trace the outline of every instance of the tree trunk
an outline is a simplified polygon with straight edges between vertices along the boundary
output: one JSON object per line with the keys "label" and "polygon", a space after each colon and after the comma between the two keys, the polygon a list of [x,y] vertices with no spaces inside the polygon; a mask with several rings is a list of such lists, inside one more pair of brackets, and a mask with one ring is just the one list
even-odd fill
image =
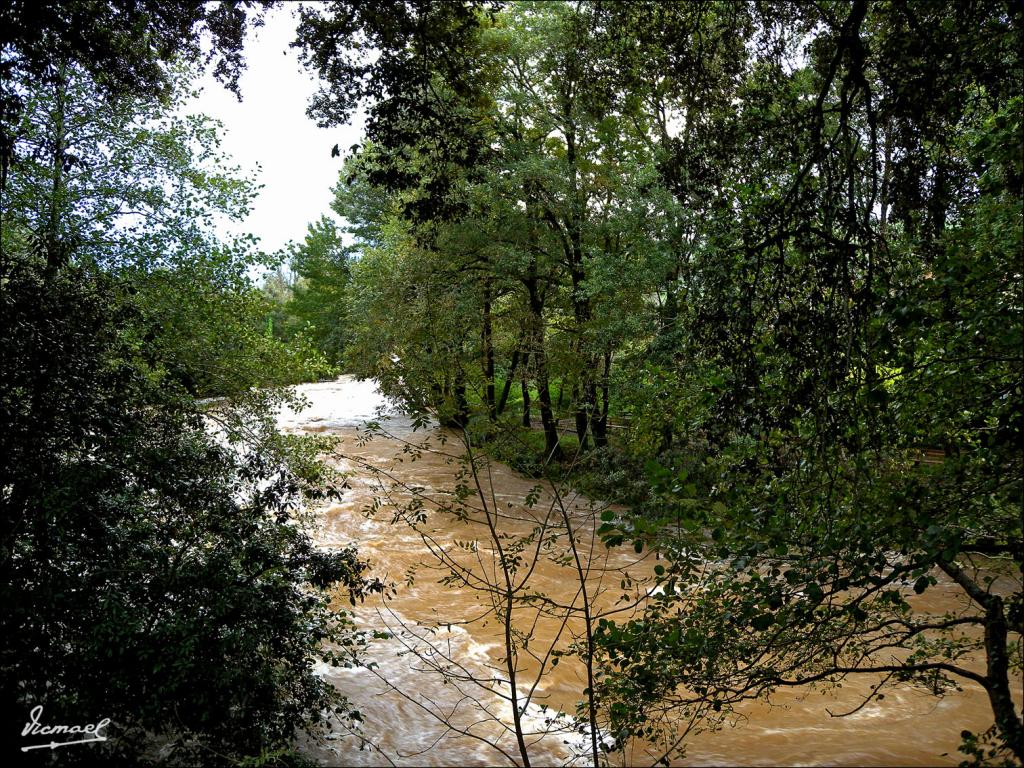
{"label": "tree trunk", "polygon": [[576,324],[576,346],[583,364],[579,373],[579,397],[574,397],[576,404],[575,423],[581,452],[588,450],[590,446],[589,438],[593,433],[593,424],[597,414],[597,390],[594,376],[597,365],[597,358],[588,351],[585,333],[591,318],[591,308],[590,301],[583,292],[585,275],[581,266],[583,256],[578,232],[572,232],[570,238],[573,266],[570,271],[572,280],[574,317]]}
{"label": "tree trunk", "polygon": [[1016,713],[1015,706],[1009,685],[1009,657],[1007,649],[1008,626],[1002,597],[990,593],[986,607],[985,626],[985,642],[987,661],[987,675],[990,685],[987,691],[997,727],[1005,741],[1018,759],[1024,762],[1024,731],[1021,720]]}
{"label": "tree trunk", "polygon": [[[575,421],[575,427],[578,438],[579,446],[581,452],[589,450],[590,420],[589,415],[585,405],[586,399],[585,391],[586,387],[586,383],[584,383],[584,392],[581,392],[579,386],[574,386],[573,400],[576,404]],[[586,375],[581,371],[581,376]]]}
{"label": "tree trunk", "polygon": [[985,590],[955,563],[942,561],[937,564],[949,576],[985,611],[984,626],[984,638],[986,657],[985,687],[994,716],[998,734],[1018,759],[1024,762],[1024,725],[1017,715],[1009,683],[1010,660],[1007,643],[1010,628],[1006,618],[1005,605],[1002,597]]}
{"label": "tree trunk", "polygon": [[455,412],[453,418],[453,425],[460,428],[466,427],[469,422],[469,411],[468,402],[466,396],[466,383],[460,375],[454,387]]}
{"label": "tree trunk", "polygon": [[469,423],[469,408],[466,396],[466,384],[464,374],[461,367],[455,371],[454,381],[449,380],[447,373],[441,390],[443,395],[440,401],[436,406],[440,423],[446,427],[457,429],[464,429]]}
{"label": "tree trunk", "polygon": [[595,447],[601,448],[608,445],[607,428],[609,405],[609,384],[611,360],[612,353],[610,349],[606,349],[603,358],[603,369],[601,381],[601,405],[600,412],[594,411],[591,423],[591,430],[594,440]]}
{"label": "tree trunk", "polygon": [[557,431],[557,425],[553,416],[552,407],[543,337],[543,328],[540,335],[534,356],[536,361],[538,393],[540,406],[541,419],[545,436],[545,455],[553,459],[561,459],[561,453]]}
{"label": "tree trunk", "polygon": [[582,227],[586,217],[586,205],[580,190],[576,142],[575,124],[571,118],[574,106],[571,98],[565,101],[566,133],[566,161],[570,175],[573,202],[570,218],[565,222],[566,238],[562,241],[571,279],[573,311],[576,323],[577,345],[583,365],[579,373],[581,398],[576,401],[575,423],[581,452],[588,450],[592,426],[597,407],[596,385],[594,379],[597,360],[589,351],[585,335],[591,319],[592,307],[583,284],[586,278],[585,266],[587,259],[583,244]]}
{"label": "tree trunk", "polygon": [[497,414],[500,415],[505,409],[510,392],[520,360],[521,354],[524,373],[528,363],[529,351],[525,350],[525,355],[522,354],[526,339],[525,329],[520,337],[512,356],[509,368],[502,391],[500,399],[497,405]]}
{"label": "tree trunk", "polygon": [[500,398],[496,406],[496,415],[502,414],[506,406],[509,395],[519,361],[520,351],[518,348],[514,350],[509,369],[505,381]]}
{"label": "tree trunk", "polygon": [[485,401],[489,418],[492,422],[496,420],[497,414],[495,399],[495,371],[492,322],[490,281],[485,281],[483,300],[483,318],[482,341],[484,353]]}
{"label": "tree trunk", "polygon": [[52,161],[52,174],[48,216],[45,235],[47,265],[48,271],[54,272],[62,266],[65,260],[64,249],[61,242],[61,221],[64,204],[64,168],[66,145],[65,109],[66,105],[66,69],[62,66],[54,86],[55,92],[53,123],[53,137],[54,145]]}
{"label": "tree trunk", "polygon": [[598,445],[599,436],[597,430],[600,419],[597,402],[597,384],[594,377],[597,362],[597,358],[590,358],[585,366],[585,370],[581,372],[582,380],[575,417],[576,429],[579,439],[581,451],[589,449],[589,438],[593,436],[595,445]]}
{"label": "tree trunk", "polygon": [[529,297],[531,336],[531,351],[533,356],[537,382],[540,413],[545,436],[545,455],[555,460],[561,458],[557,426],[553,416],[545,347],[545,332],[543,312],[543,304],[536,277],[532,275],[525,280]]}
{"label": "tree trunk", "polygon": [[[561,454],[556,422],[553,415],[546,356],[545,343],[544,299],[540,291],[536,260],[533,259],[523,279],[529,298],[529,308],[530,350],[533,355],[537,383],[541,417],[545,438],[545,454],[548,459],[561,459]],[[528,184],[524,189],[529,214],[533,197]],[[531,231],[531,246],[535,240],[536,235]]]}
{"label": "tree trunk", "polygon": [[521,383],[522,400],[523,402],[522,423],[523,427],[532,429],[530,396],[528,380],[525,371]]}

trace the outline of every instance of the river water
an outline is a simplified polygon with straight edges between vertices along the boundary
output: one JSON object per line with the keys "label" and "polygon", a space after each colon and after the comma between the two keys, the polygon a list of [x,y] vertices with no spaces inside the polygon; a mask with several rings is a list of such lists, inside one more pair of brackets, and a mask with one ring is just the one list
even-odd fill
{"label": "river water", "polygon": [[[587,684],[586,668],[576,657],[564,656],[553,667],[551,653],[583,640],[582,591],[596,613],[623,620],[649,589],[656,561],[627,547],[609,551],[593,536],[602,508],[577,495],[558,495],[500,464],[475,461],[477,477],[467,473],[464,450],[455,435],[431,426],[419,428],[389,406],[372,383],[345,378],[301,387],[310,405],[299,413],[284,411],[278,421],[282,431],[327,434],[339,440],[330,462],[348,477],[343,500],[316,511],[318,545],[328,548],[356,543],[376,575],[397,586],[387,597],[371,597],[354,609],[358,626],[391,635],[371,642],[362,668],[320,670],[360,711],[364,725],[355,729],[340,723],[335,737],[302,743],[303,752],[322,765],[513,765],[520,759],[514,734],[506,643],[515,645],[516,697],[532,765],[586,765],[587,730],[571,718]],[[957,765],[960,730],[984,731],[993,720],[984,691],[972,684],[940,699],[913,687],[898,687],[846,718],[830,715],[855,709],[874,681],[860,677],[829,693],[784,691],[769,704],[746,705],[723,729],[688,736],[682,765]],[[961,600],[960,591],[941,579],[917,604],[924,610],[947,611]],[[657,755],[642,745],[611,755],[612,764],[650,765]],[[502,617],[510,590],[515,596],[510,623],[516,634],[506,638]],[[499,548],[506,562],[518,558],[509,589],[500,565]],[[384,434],[368,436],[362,425],[377,419]]]}

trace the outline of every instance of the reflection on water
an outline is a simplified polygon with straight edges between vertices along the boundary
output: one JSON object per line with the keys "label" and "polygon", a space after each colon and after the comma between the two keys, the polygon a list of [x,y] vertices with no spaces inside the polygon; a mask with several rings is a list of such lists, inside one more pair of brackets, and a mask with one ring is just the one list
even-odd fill
{"label": "reflection on water", "polygon": [[[481,468],[484,501],[468,499],[478,510],[463,521],[425,505],[425,519],[416,530],[395,518],[414,496],[445,502],[458,483],[460,444],[437,429],[414,431],[412,422],[387,404],[372,383],[342,377],[339,381],[301,386],[311,405],[299,414],[287,411],[278,419],[282,430],[331,434],[340,440],[334,464],[351,477],[343,500],[319,510],[318,542],[327,547],[358,543],[361,555],[371,560],[376,574],[399,585],[388,599],[372,598],[356,608],[357,623],[364,628],[389,631],[391,639],[374,641],[366,655],[374,668],[321,670],[350,700],[365,719],[360,736],[349,734],[303,746],[308,755],[323,765],[503,765],[519,760],[513,732],[503,627],[494,614],[504,606],[485,585],[502,583],[493,535],[480,509],[485,502],[503,548],[525,539],[522,566],[538,596],[536,605],[515,608],[512,625],[530,639],[518,658],[517,699],[530,701],[522,716],[534,765],[585,764],[586,731],[554,713],[559,710],[572,714],[587,685],[584,666],[570,657],[552,669],[549,648],[564,648],[580,630],[579,622],[553,606],[573,605],[581,589],[564,532],[567,524],[575,531],[589,595],[602,611],[626,610],[643,591],[654,564],[630,551],[609,552],[593,538],[597,510],[583,497],[564,498],[565,518],[553,497],[500,464]],[[910,687],[896,688],[846,718],[829,715],[855,709],[874,681],[855,678],[833,693],[782,691],[771,703],[744,706],[737,726],[688,738],[686,765],[957,765],[960,730],[984,731],[993,722],[986,696],[977,685],[941,699]],[[940,611],[950,609],[961,593],[942,578],[920,607]],[[358,428],[369,419],[379,420],[389,435],[366,440]],[[629,765],[650,763],[651,758],[639,748],[612,760]],[[413,457],[408,446],[429,439],[430,448]],[[438,583],[453,572],[463,575],[453,584]],[[528,508],[522,502],[533,493],[537,502]],[[377,499],[376,514],[366,514]]]}

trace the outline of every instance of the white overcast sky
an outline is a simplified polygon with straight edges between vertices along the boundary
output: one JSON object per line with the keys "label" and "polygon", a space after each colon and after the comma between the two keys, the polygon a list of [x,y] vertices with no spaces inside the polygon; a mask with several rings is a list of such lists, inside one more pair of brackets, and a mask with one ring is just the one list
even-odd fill
{"label": "white overcast sky", "polygon": [[330,211],[331,189],[337,181],[343,158],[330,156],[336,142],[344,153],[362,137],[362,120],[358,115],[350,125],[321,130],[305,113],[310,97],[317,87],[313,75],[306,73],[289,43],[293,41],[296,21],[295,6],[288,3],[267,13],[265,26],[249,32],[245,47],[246,68],[240,80],[241,103],[208,73],[201,81],[201,96],[185,104],[185,112],[206,114],[223,122],[222,148],[244,171],[259,168],[258,181],[264,185],[247,219],[224,232],[250,232],[260,238],[263,252],[274,252],[291,240],[302,241],[308,224],[324,214],[335,215]]}

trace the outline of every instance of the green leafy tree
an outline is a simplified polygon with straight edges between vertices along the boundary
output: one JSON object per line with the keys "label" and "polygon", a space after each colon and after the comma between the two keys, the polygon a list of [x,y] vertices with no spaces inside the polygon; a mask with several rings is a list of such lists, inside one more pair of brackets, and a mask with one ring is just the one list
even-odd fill
{"label": "green leafy tree", "polygon": [[[1021,760],[1021,720],[1009,691],[1021,667],[1021,434],[1020,100],[1011,84],[1022,69],[1010,41],[1019,36],[1021,16],[988,6],[854,4],[816,7],[762,6],[738,96],[731,108],[707,117],[753,145],[738,144],[711,211],[729,212],[704,221],[693,276],[694,294],[680,337],[682,387],[705,391],[681,424],[690,443],[704,448],[688,466],[651,467],[661,509],[656,525],[606,525],[608,540],[657,545],[670,557],[662,572],[665,588],[642,621],[604,628],[599,637],[612,669],[605,694],[621,705],[618,725],[627,733],[662,734],[679,714],[713,699],[718,711],[784,687],[833,682],[859,672],[876,676],[870,700],[892,681],[913,682],[939,694],[966,681],[984,688],[992,705],[994,753]],[[915,608],[913,598],[942,578],[962,591],[967,607],[938,616]],[[943,455],[937,465],[921,461],[925,448]],[[964,744],[978,756],[976,736]],[[803,63],[793,55],[805,41]]]}
{"label": "green leafy tree", "polygon": [[288,314],[307,329],[308,336],[320,351],[334,364],[340,363],[344,354],[347,334],[346,294],[351,277],[351,249],[345,246],[342,235],[334,221],[325,215],[309,226],[307,234],[302,244],[292,244],[289,249],[288,261],[298,278],[285,308]]}
{"label": "green leafy tree", "polygon": [[[248,274],[266,258],[254,250],[251,237],[220,243],[214,233],[217,217],[244,217],[257,188],[219,152],[218,124],[201,116],[179,116],[190,72],[179,67],[181,81],[164,102],[153,103],[132,96],[111,102],[82,69],[64,68],[62,79],[36,91],[24,101],[22,147],[32,151],[20,160],[8,184],[3,214],[5,253],[18,243],[31,247],[52,271],[70,261],[94,263],[125,278],[133,288],[125,299],[141,309],[131,331],[154,376],[202,397],[242,394],[255,385],[290,383],[315,376],[323,363],[302,337],[287,346],[263,333],[264,301]],[[50,149],[59,144],[62,162],[56,162]]]}
{"label": "green leafy tree", "polygon": [[[108,94],[116,96],[131,95],[153,99],[168,91],[173,78],[168,74],[175,57],[196,60],[202,59],[201,38],[205,31],[212,43],[205,61],[215,61],[215,75],[235,92],[243,63],[241,53],[247,25],[262,25],[262,9],[271,3],[233,2],[169,5],[152,0],[103,2],[98,0],[74,0],[67,2],[13,0],[0,8],[0,47],[4,53],[0,65],[0,193],[4,192],[11,167],[23,157],[21,124],[26,93],[19,85],[30,80],[41,89],[61,85],[67,68],[81,67]],[[55,155],[61,163],[62,148],[58,138]]]}
{"label": "green leafy tree", "polygon": [[452,281],[453,273],[445,251],[422,247],[403,220],[396,217],[383,228],[381,241],[378,247],[365,248],[352,266],[352,278],[346,304],[351,320],[352,335],[346,353],[349,369],[361,376],[376,378],[384,392],[398,399],[417,413],[437,412],[443,422],[465,427],[469,416],[467,393],[471,378],[479,382],[478,367],[471,365],[474,344],[464,331],[478,323],[478,306],[473,286]]}
{"label": "green leafy tree", "polygon": [[[262,333],[266,305],[246,274],[257,258],[247,242],[219,243],[209,233],[213,216],[244,212],[253,186],[223,164],[216,147],[216,128],[201,118],[173,118],[174,98],[152,102],[152,89],[169,83],[169,70],[117,34],[125,61],[138,54],[157,68],[113,86],[94,74],[107,51],[85,24],[78,48],[44,50],[59,22],[103,13],[107,5],[81,3],[59,9],[41,6],[48,26],[26,43],[26,26],[5,27],[4,57],[19,99],[17,110],[3,112],[4,128],[18,127],[18,145],[6,145],[2,209],[0,430],[4,455],[0,547],[4,610],[0,656],[7,734],[19,733],[30,708],[42,704],[47,722],[113,719],[103,756],[130,764],[165,757],[183,763],[226,763],[288,748],[297,728],[317,728],[328,710],[345,706],[338,693],[312,671],[315,657],[348,664],[362,640],[345,615],[329,605],[338,586],[355,600],[367,586],[354,549],[328,553],[315,549],[299,520],[305,502],[334,492],[313,458],[324,445],[277,435],[271,415],[282,394],[253,386],[284,383],[309,368],[309,351],[288,349]],[[203,410],[196,396],[235,395],[235,402]],[[18,25],[33,14],[15,3]],[[142,49],[155,40],[134,27]]]}
{"label": "green leafy tree", "polygon": [[[306,66],[319,74],[322,84],[307,113],[325,127],[345,123],[360,104],[367,104],[366,138],[382,150],[367,171],[372,185],[392,191],[413,192],[401,200],[410,217],[421,222],[464,214],[464,202],[459,185],[465,169],[473,167],[487,155],[486,134],[479,129],[475,107],[487,101],[486,81],[480,77],[480,30],[501,4],[479,0],[453,3],[432,3],[415,0],[372,0],[368,2],[335,1],[301,8],[296,45]],[[426,158],[431,172],[421,175],[422,164],[419,159]],[[351,40],[351,45],[338,46],[338,40]]]}
{"label": "green leafy tree", "polygon": [[[478,307],[473,336],[459,346],[459,373],[449,372],[449,380],[463,379],[492,422],[504,408],[514,376],[524,377],[524,419],[529,423],[529,382],[535,384],[548,455],[559,449],[555,409],[573,411],[580,445],[605,444],[612,399],[612,360],[630,337],[653,333],[649,296],[656,294],[665,255],[646,240],[656,226],[649,223],[651,206],[671,202],[659,182],[649,142],[639,136],[626,112],[616,110],[608,94],[584,87],[598,65],[587,42],[591,18],[587,11],[563,5],[538,6],[514,4],[481,27],[472,55],[479,88],[492,95],[460,106],[474,111],[490,142],[490,154],[462,172],[458,186],[459,220],[440,213],[429,222],[410,210],[410,199],[424,200],[423,191],[380,179],[381,170],[399,162],[421,175],[434,173],[439,165],[428,136],[412,133],[400,147],[383,143],[368,145],[350,167],[362,177],[358,187],[392,192],[423,262],[443,281],[456,282],[468,291],[466,300]],[[350,197],[336,208],[340,215],[384,219],[395,214]],[[437,92],[458,91],[441,72],[434,73]],[[552,402],[551,380],[559,379],[559,403]],[[436,354],[436,346],[426,345],[424,355]],[[499,398],[499,374],[506,376]]]}
{"label": "green leafy tree", "polygon": [[46,723],[112,719],[105,755],[135,761],[151,759],[162,742],[176,761],[217,763],[288,746],[296,728],[322,725],[321,712],[344,704],[336,690],[312,672],[315,656],[348,663],[361,641],[344,613],[328,608],[336,584],[357,597],[366,587],[354,549],[325,554],[314,547],[292,518],[302,492],[322,495],[266,452],[239,452],[214,440],[193,403],[154,385],[117,328],[125,311],[117,279],[74,267],[55,278],[30,265],[19,265],[4,274],[2,419],[3,478],[2,587],[4,605],[0,673],[14,709],[4,716],[9,735],[19,731],[29,709],[42,704]]}

